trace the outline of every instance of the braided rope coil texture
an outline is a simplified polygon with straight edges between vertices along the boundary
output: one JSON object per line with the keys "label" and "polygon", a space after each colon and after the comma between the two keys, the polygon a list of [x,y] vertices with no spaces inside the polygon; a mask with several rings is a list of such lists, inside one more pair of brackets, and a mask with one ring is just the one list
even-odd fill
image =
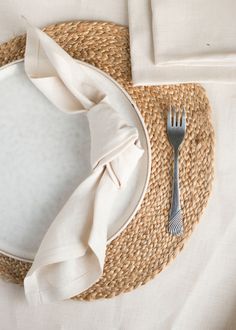
{"label": "braided rope coil texture", "polygon": [[[208,200],[211,189],[213,177],[214,135],[211,119],[211,110],[204,89],[199,85],[193,84],[170,85],[151,87],[133,87],[131,81],[128,28],[110,23],[98,22],[69,22],[49,26],[44,30],[54,39],[73,57],[89,63],[103,70],[111,76],[126,89],[139,108],[146,124],[150,138],[152,153],[152,164],[150,181],[146,195],[138,212],[127,228],[108,246],[103,276],[97,283],[74,299],[87,300],[102,298],[109,298],[134,289],[150,280],[167,266],[182,249],[185,243],[199,220]],[[166,131],[166,116],[170,103],[177,108],[185,107],[187,114],[187,131],[185,140],[181,149],[179,168],[180,173],[181,203],[184,226],[184,236],[171,236],[168,232],[168,217],[170,206],[172,181],[172,150],[167,140]],[[31,264],[0,255],[0,273],[5,279],[21,284]],[[19,36],[0,46],[0,66],[24,57],[25,36]]]}

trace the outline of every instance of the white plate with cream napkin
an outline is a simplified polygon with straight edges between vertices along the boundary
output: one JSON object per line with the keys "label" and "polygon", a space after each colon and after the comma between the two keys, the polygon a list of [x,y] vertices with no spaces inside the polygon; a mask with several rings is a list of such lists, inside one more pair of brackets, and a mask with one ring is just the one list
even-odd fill
{"label": "white plate with cream napkin", "polygon": [[144,123],[138,110],[128,95],[116,82],[99,70],[87,64],[74,60],[44,33],[32,26],[28,27],[25,61],[6,66],[0,70],[0,112],[2,127],[0,134],[3,151],[0,156],[1,186],[5,193],[0,203],[1,221],[0,250],[4,253],[23,260],[35,260],[25,280],[25,291],[28,301],[33,304],[50,302],[69,298],[83,291],[97,281],[102,274],[105,256],[106,244],[116,237],[132,219],[142,200],[148,184],[151,160],[148,136]]}
{"label": "white plate with cream napkin", "polygon": [[194,82],[218,82],[231,83],[236,81],[236,23],[235,19],[236,3],[234,0],[182,0],[178,1],[172,0],[129,0],[129,20],[130,42],[132,69],[132,78],[135,85],[153,85],[179,83]]}

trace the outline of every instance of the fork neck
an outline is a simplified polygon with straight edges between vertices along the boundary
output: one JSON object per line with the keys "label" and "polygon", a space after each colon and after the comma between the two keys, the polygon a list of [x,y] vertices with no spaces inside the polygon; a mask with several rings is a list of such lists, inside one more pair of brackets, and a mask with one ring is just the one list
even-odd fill
{"label": "fork neck", "polygon": [[174,160],[177,161],[178,160],[179,152],[179,148],[174,148]]}

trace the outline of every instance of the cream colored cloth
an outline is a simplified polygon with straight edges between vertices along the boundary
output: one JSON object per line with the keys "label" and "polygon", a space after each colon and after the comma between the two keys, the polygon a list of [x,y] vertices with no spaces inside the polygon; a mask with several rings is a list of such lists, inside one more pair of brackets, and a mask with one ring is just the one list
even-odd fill
{"label": "cream colored cloth", "polygon": [[132,69],[132,76],[134,84],[139,85],[153,85],[174,83],[195,82],[223,82],[227,83],[236,81],[236,23],[235,19],[236,3],[234,0],[228,0],[224,1],[218,0],[182,0],[178,1],[170,0],[141,0],[138,2],[134,0],[129,0],[129,22]]}
{"label": "cream colored cloth", "polygon": [[[114,298],[87,302],[70,300],[48,305],[34,306],[27,305],[22,287],[5,281],[0,280],[0,304],[1,328],[5,330],[40,330],[44,329],[89,330],[93,329],[100,330],[122,329],[133,330],[153,329],[158,330],[223,330],[236,329],[235,305],[236,299],[236,246],[235,242],[236,232],[236,209],[235,205],[236,187],[236,141],[235,137],[236,127],[236,85],[209,84],[205,86],[213,109],[212,114],[216,138],[215,180],[210,202],[207,207],[199,224],[183,250],[171,264],[153,280],[129,293]],[[78,19],[97,20],[110,20],[120,24],[128,24],[126,6],[126,0],[61,0],[56,2],[45,0],[22,0],[16,3],[8,0],[1,0],[0,5],[0,12],[4,14],[0,21],[0,40],[6,40],[23,32],[18,16],[21,12],[42,27],[52,23]],[[18,100],[13,99],[12,104],[17,110]],[[5,187],[1,188],[1,194],[5,194]],[[20,121],[19,115],[16,111],[15,117]]]}
{"label": "cream colored cloth", "polygon": [[25,70],[29,78],[38,89],[59,109],[70,114],[81,112],[85,112],[89,123],[91,139],[91,161],[92,173],[73,193],[48,230],[39,248],[32,266],[27,275],[24,282],[25,293],[29,302],[33,304],[50,302],[69,298],[80,293],[97,281],[102,274],[105,256],[109,216],[116,201],[118,190],[122,194],[129,177],[143,153],[139,143],[137,129],[128,125],[109,104],[108,97],[101,92],[95,82],[90,80],[79,63],[75,61],[47,35],[38,29],[28,25],[25,59]]}

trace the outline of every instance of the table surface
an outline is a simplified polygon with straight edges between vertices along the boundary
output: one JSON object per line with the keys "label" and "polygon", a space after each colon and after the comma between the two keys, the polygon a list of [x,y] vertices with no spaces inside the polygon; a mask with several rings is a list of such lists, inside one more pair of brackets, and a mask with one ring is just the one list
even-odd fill
{"label": "table surface", "polygon": [[[199,224],[181,254],[161,273],[153,280],[134,291],[109,300],[101,300],[90,302],[67,301],[54,304],[34,307],[27,305],[22,287],[0,280],[0,329],[8,330],[17,329],[45,329],[52,330],[56,329],[105,330],[119,329],[124,330],[175,329],[188,330],[197,329],[228,330],[236,328],[236,246],[235,242],[236,232],[236,207],[235,203],[236,187],[236,84],[210,84],[205,86],[212,108],[212,118],[216,135],[215,177],[211,198]],[[112,21],[121,24],[128,24],[127,5],[127,0],[57,0],[53,1],[41,0],[30,1],[26,0],[17,1],[1,0],[0,5],[0,43],[23,32],[25,28],[19,16],[24,15],[36,25],[40,27],[56,22],[80,19]]]}

